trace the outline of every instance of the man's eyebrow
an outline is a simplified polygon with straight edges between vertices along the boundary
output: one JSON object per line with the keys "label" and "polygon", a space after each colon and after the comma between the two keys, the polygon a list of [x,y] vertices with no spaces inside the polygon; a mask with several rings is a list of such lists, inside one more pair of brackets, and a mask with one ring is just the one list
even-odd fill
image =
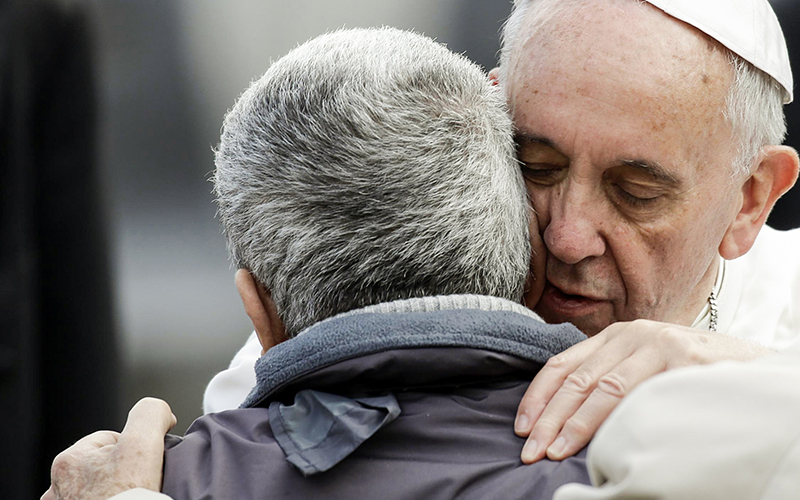
{"label": "man's eyebrow", "polygon": [[673,186],[679,186],[682,184],[680,180],[661,165],[656,162],[644,160],[621,160],[621,164],[641,170],[651,175],[657,181]]}
{"label": "man's eyebrow", "polygon": [[517,131],[515,134],[514,139],[517,144],[526,143],[531,143],[540,144],[548,147],[558,151],[558,149],[553,141],[547,138],[533,135]]}
{"label": "man's eyebrow", "polygon": [[[629,166],[647,173],[652,176],[655,180],[672,187],[677,187],[682,184],[681,180],[670,172],[658,162],[646,160],[632,160],[624,159],[620,161],[624,165]],[[515,134],[514,139],[517,144],[537,144],[545,146],[559,152],[559,150],[551,139],[544,137],[518,131]]]}

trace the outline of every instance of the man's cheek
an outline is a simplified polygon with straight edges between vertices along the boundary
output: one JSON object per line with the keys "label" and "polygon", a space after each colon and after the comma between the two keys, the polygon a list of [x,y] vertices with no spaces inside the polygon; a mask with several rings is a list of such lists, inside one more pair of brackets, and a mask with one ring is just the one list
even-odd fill
{"label": "man's cheek", "polygon": [[541,187],[535,188],[528,187],[529,198],[533,209],[533,213],[531,223],[531,232],[537,231],[540,234],[544,232],[550,220],[549,213],[549,205],[550,201],[548,196]]}
{"label": "man's cheek", "polygon": [[545,283],[544,272],[536,272],[532,270],[528,277],[525,290],[524,299],[524,305],[530,309],[532,309],[537,305],[543,294]]}
{"label": "man's cheek", "polygon": [[538,226],[535,213],[532,217],[530,231],[531,248],[530,265],[530,270],[526,286],[525,303],[529,308],[533,308],[538,302],[544,290],[547,252],[542,238],[538,230]]}

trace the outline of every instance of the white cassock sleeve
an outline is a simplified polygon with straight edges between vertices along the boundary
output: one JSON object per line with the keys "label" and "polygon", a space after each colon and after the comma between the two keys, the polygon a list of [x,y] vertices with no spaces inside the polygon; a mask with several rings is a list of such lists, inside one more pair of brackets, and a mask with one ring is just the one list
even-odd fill
{"label": "white cassock sleeve", "polygon": [[136,488],[116,495],[110,498],[109,500],[173,500],[169,496],[146,489],[142,488]]}
{"label": "white cassock sleeve", "polygon": [[588,460],[593,487],[567,484],[556,492],[553,500],[596,500],[646,498],[650,500],[737,499],[779,500],[800,499],[800,342],[784,351],[749,363],[726,362],[711,366],[682,369],[660,375],[642,384],[625,399],[603,425],[590,445]]}
{"label": "white cassock sleeve", "polygon": [[208,385],[204,394],[203,407],[204,414],[219,412],[238,408],[252,389],[256,384],[255,370],[254,365],[261,355],[262,347],[254,331],[248,338],[245,344],[236,354],[232,360],[228,369],[217,374]]}

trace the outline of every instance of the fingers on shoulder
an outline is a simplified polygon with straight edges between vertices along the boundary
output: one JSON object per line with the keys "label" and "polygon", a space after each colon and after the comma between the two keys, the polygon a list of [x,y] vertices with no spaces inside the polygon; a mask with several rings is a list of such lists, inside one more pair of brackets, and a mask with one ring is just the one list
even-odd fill
{"label": "fingers on shoulder", "polygon": [[[602,342],[597,342],[590,338],[589,340],[579,343],[564,351],[549,358],[535,378],[535,383],[531,385],[531,389],[541,386],[542,387],[556,384],[556,388],[566,383],[573,384],[578,388],[583,387],[583,379],[584,375],[580,375],[578,379],[570,378],[576,373],[580,372],[580,369],[591,356],[602,344]],[[526,396],[532,392],[530,390]]]}
{"label": "fingers on shoulder", "polygon": [[631,355],[645,359],[660,371],[675,368],[700,364],[705,364],[711,362],[715,344],[720,335],[702,331],[683,326],[642,319],[638,319],[628,323],[618,323],[610,326],[607,330],[609,337],[613,338],[616,345],[628,345]]}
{"label": "fingers on shoulder", "polygon": [[146,397],[139,400],[132,408],[129,413],[129,418],[133,415],[163,415],[172,413],[171,409],[168,403],[162,399],[151,397]]}
{"label": "fingers on shoulder", "polygon": [[113,431],[97,431],[80,439],[74,444],[59,454],[56,458],[63,457],[78,457],[92,450],[115,444],[119,441],[120,433]]}
{"label": "fingers on shoulder", "polygon": [[123,436],[127,436],[133,434],[144,434],[149,435],[155,433],[160,433],[162,437],[171,428],[175,425],[176,419],[171,410],[170,406],[163,400],[157,398],[147,397],[137,402],[129,412],[127,421],[123,432]]}
{"label": "fingers on shoulder", "polygon": [[524,414],[533,420],[537,419],[555,393],[560,389],[566,378],[577,364],[574,356],[565,351],[548,359],[544,366],[539,371],[526,391],[519,406],[518,414]]}
{"label": "fingers on shoulder", "polygon": [[118,442],[120,434],[113,431],[98,431],[81,439],[71,446],[57,455],[53,461],[51,468],[51,474],[53,478],[64,477],[70,475],[76,470],[84,466],[93,459],[97,450],[107,446],[114,445]]}
{"label": "fingers on shoulder", "polygon": [[583,396],[588,396],[594,388],[596,384],[594,376],[586,370],[578,370],[569,374],[564,381],[562,388],[563,391]]}
{"label": "fingers on shoulder", "polygon": [[599,398],[610,398],[614,400],[620,400],[632,390],[634,384],[623,374],[615,372],[611,372],[604,375],[600,378],[594,391]]}

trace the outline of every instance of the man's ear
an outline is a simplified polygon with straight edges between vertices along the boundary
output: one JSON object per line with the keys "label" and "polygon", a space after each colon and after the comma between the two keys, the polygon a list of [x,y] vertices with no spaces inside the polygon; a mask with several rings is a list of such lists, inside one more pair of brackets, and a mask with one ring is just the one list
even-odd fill
{"label": "man's ear", "polygon": [[240,268],[236,273],[235,278],[236,286],[242,300],[246,314],[250,317],[262,347],[262,355],[271,348],[287,339],[284,325],[278,314],[270,292],[257,282],[249,271]]}
{"label": "man's ear", "polygon": [[762,150],[758,166],[742,186],[742,206],[724,236],[719,248],[720,255],[727,260],[735,259],[749,251],[777,200],[793,186],[798,177],[798,154],[793,148],[786,146],[768,146]]}
{"label": "man's ear", "polygon": [[500,71],[498,67],[494,67],[488,74],[489,79],[493,86],[495,86],[499,85],[499,75]]}

